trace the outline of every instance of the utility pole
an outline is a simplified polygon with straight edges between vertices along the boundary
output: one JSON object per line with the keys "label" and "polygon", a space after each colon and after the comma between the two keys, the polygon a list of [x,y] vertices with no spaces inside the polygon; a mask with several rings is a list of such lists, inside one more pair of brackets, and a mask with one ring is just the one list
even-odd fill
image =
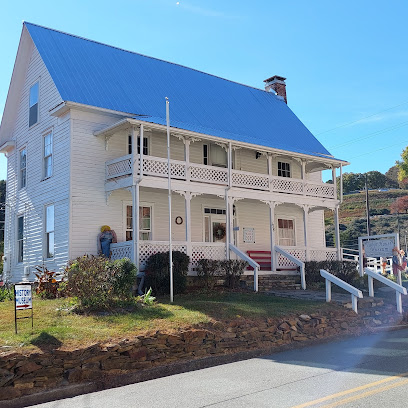
{"label": "utility pole", "polygon": [[367,172],[365,175],[365,181],[366,199],[366,206],[367,224],[367,236],[370,236],[370,221],[369,204],[368,186],[367,179]]}

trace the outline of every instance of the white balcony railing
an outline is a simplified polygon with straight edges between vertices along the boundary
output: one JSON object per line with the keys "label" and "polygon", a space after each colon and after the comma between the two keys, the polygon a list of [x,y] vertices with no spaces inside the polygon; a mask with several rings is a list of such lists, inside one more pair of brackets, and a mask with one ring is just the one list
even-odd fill
{"label": "white balcony railing", "polygon": [[[275,192],[325,198],[335,198],[334,186],[329,184],[312,182],[300,179],[274,176],[270,177],[266,174],[248,172],[237,170],[232,170],[232,186],[256,190]],[[228,185],[228,172],[226,168],[205,165],[194,163],[190,163],[188,167],[185,161],[171,160],[170,163],[172,179],[188,180],[210,184]],[[132,174],[132,170],[131,155],[128,155],[106,162],[106,179],[107,181]],[[168,171],[167,159],[150,156],[144,156],[143,163],[143,171],[144,175],[159,177],[168,177]]]}

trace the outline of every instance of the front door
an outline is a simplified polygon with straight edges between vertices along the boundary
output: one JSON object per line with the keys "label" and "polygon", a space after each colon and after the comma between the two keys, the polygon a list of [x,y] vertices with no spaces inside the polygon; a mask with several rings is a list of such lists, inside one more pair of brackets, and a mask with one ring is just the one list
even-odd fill
{"label": "front door", "polygon": [[223,220],[222,218],[218,219],[214,217],[211,217],[211,228],[212,242],[226,242],[226,227],[225,216]]}

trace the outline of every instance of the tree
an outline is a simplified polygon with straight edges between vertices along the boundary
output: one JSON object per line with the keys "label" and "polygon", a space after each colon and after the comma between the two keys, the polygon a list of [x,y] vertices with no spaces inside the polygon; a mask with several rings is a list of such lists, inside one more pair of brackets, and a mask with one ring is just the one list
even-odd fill
{"label": "tree", "polygon": [[398,174],[398,178],[399,182],[404,182],[406,185],[408,181],[408,146],[402,151],[401,155],[401,159],[400,161],[396,161],[396,167],[397,165],[399,171]]}
{"label": "tree", "polygon": [[405,196],[397,198],[392,204],[391,203],[390,209],[392,213],[408,213],[408,196]]}
{"label": "tree", "polygon": [[386,187],[389,188],[395,188],[400,187],[398,188],[406,189],[407,187],[407,183],[405,182],[400,182],[398,178],[399,169],[398,169],[397,165],[390,167],[390,169],[384,174],[387,178],[387,183]]}

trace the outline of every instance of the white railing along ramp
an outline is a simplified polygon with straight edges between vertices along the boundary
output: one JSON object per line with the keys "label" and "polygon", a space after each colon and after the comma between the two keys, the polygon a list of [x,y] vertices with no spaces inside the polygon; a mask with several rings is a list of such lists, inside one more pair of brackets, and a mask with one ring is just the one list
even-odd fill
{"label": "white railing along ramp", "polygon": [[325,279],[326,285],[326,302],[331,302],[331,284],[333,283],[343,289],[347,291],[351,294],[352,304],[352,308],[355,313],[358,313],[357,306],[357,298],[363,298],[363,295],[361,291],[337,277],[330,273],[324,270],[320,270],[320,275]]}
{"label": "white railing along ramp", "polygon": [[260,265],[234,245],[230,243],[229,246],[230,250],[243,260],[247,262],[253,268],[254,272],[254,291],[258,293],[258,272],[260,269]]}
{"label": "white railing along ramp", "polygon": [[396,304],[398,313],[402,314],[403,310],[402,309],[402,295],[407,295],[407,289],[401,285],[401,270],[399,273],[398,280],[399,284],[392,281],[386,277],[380,274],[369,268],[365,268],[364,271],[368,276],[368,280],[369,296],[374,298],[374,279],[377,279],[379,281],[395,290],[396,294]]}
{"label": "white railing along ramp", "polygon": [[306,290],[305,268],[305,263],[300,260],[282,248],[278,246],[275,246],[275,252],[277,252],[281,254],[294,263],[300,268],[301,284],[302,290]]}

